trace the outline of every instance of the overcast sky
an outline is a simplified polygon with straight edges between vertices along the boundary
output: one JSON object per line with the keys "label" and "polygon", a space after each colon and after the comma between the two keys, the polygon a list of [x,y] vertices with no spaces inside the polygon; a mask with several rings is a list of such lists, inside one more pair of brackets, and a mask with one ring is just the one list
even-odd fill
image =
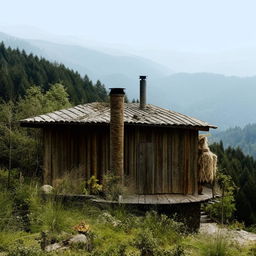
{"label": "overcast sky", "polygon": [[14,25],[28,25],[36,27],[55,34],[81,36],[85,36],[93,40],[111,43],[116,43],[132,45],[146,45],[156,48],[161,47],[180,50],[216,50],[230,48],[253,46],[256,42],[256,0],[248,0],[125,0],[49,0],[1,0],[1,7],[0,24],[5,26]]}
{"label": "overcast sky", "polygon": [[232,50],[240,48],[244,49],[255,48],[256,42],[256,0],[250,0],[89,0],[0,0],[1,11],[0,20],[0,27],[34,26],[35,30],[30,30],[31,38],[37,29],[53,34],[77,37],[92,42],[98,42],[108,45],[139,49],[149,49],[174,51],[210,53]]}

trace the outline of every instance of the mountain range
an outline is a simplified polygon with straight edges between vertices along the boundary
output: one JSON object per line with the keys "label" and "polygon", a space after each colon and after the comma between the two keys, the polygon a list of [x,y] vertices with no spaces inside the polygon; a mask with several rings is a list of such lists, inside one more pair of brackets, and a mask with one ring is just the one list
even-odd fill
{"label": "mountain range", "polygon": [[138,80],[138,75],[148,75],[148,102],[189,115],[193,116],[218,126],[222,130],[236,126],[245,126],[246,124],[256,122],[256,104],[254,97],[256,90],[256,76],[248,77],[226,76],[221,74],[205,73],[175,73],[175,71],[165,66],[146,58],[133,55],[116,55],[86,47],[73,44],[58,43],[49,41],[17,38],[4,33],[0,33],[0,41],[4,41],[5,45],[14,48],[24,49],[28,53],[32,53],[58,63],[62,63],[68,67],[77,71],[83,76],[86,74],[94,81],[98,79],[105,84],[106,88],[117,87],[125,87],[129,99],[137,99],[139,95]]}

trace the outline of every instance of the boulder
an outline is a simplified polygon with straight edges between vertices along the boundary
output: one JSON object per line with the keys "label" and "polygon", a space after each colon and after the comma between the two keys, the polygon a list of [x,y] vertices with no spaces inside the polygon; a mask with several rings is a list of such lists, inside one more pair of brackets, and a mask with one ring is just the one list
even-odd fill
{"label": "boulder", "polygon": [[59,249],[63,247],[61,243],[55,243],[53,244],[48,245],[45,247],[45,251],[48,252],[54,251]]}
{"label": "boulder", "polygon": [[40,189],[41,192],[45,194],[52,194],[54,189],[51,185],[43,185]]}
{"label": "boulder", "polygon": [[69,241],[69,244],[72,245],[80,244],[80,245],[82,244],[87,245],[88,243],[89,242],[87,237],[85,236],[87,235],[81,234],[76,234],[78,235],[74,235]]}

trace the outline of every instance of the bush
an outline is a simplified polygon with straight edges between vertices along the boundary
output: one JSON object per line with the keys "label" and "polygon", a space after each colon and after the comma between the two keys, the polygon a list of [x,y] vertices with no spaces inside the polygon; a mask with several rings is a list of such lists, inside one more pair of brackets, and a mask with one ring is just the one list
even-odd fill
{"label": "bush", "polygon": [[40,249],[32,247],[29,247],[21,246],[20,245],[13,249],[10,249],[8,253],[7,252],[7,256],[43,256],[44,254]]}
{"label": "bush", "polygon": [[171,249],[168,250],[168,249],[157,248],[154,253],[154,255],[159,256],[184,256],[186,255],[185,252],[184,248],[180,245],[176,246],[175,248]]}
{"label": "bush", "polygon": [[78,176],[79,171],[75,169],[74,169],[70,171],[72,172],[67,173],[61,178],[55,180],[55,189],[57,194],[83,194],[85,191],[85,187],[86,183],[84,179],[79,177]]}
{"label": "bush", "polygon": [[99,180],[94,176],[92,176],[87,182],[87,192],[92,195],[97,195],[101,193],[102,191],[102,187],[103,189],[102,185],[98,184]]}
{"label": "bush", "polygon": [[104,195],[107,200],[117,201],[119,199],[119,195],[123,195],[125,192],[125,188],[121,183],[120,177],[118,176],[116,176],[110,172],[107,172],[103,177],[103,191]]}
{"label": "bush", "polygon": [[140,228],[143,222],[144,218],[136,216],[130,212],[122,205],[119,205],[114,208],[115,209],[110,209],[109,211],[111,215],[115,219],[114,223],[119,223],[118,225],[114,225],[116,226],[128,233],[133,229]]}
{"label": "bush", "polygon": [[162,242],[170,243],[174,243],[178,242],[181,238],[181,234],[182,234],[186,231],[184,224],[182,223],[177,222],[165,215],[162,214],[160,215],[156,213],[158,212],[152,211],[148,212],[147,212],[143,223],[142,226],[143,229],[148,229],[151,231],[155,238],[160,238]]}
{"label": "bush", "polygon": [[134,246],[140,250],[141,254],[141,256],[153,256],[154,254],[154,250],[159,246],[158,241],[154,238],[152,233],[151,230],[147,229],[140,232],[136,237],[134,242]]}
{"label": "bush", "polygon": [[206,212],[217,221],[221,222],[223,224],[230,223],[228,222],[232,220],[234,211],[236,210],[235,203],[234,194],[234,190],[235,188],[231,177],[218,172],[217,181],[220,186],[222,191],[222,195],[219,202],[209,205],[206,206],[205,209]]}

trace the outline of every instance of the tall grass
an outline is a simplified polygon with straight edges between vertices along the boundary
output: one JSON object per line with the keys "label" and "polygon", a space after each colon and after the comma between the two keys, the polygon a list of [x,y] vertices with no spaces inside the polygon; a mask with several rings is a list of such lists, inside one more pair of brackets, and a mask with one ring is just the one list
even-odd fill
{"label": "tall grass", "polygon": [[10,225],[7,225],[13,221],[13,214],[12,216],[13,208],[13,202],[10,193],[5,189],[2,191],[0,191],[0,227],[0,231],[6,230],[5,229]]}
{"label": "tall grass", "polygon": [[215,235],[202,235],[198,236],[196,240],[192,240],[192,244],[194,245],[194,254],[192,255],[205,256],[232,256],[239,255],[237,254],[239,250],[231,246],[231,242],[230,241],[226,235],[220,232],[219,232]]}

